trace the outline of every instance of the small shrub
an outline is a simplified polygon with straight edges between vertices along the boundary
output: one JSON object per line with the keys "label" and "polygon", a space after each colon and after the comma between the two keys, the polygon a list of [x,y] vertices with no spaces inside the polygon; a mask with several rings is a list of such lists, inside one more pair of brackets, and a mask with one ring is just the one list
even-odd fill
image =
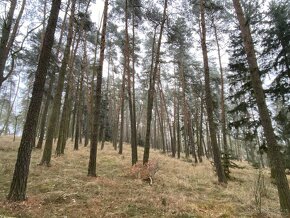
{"label": "small shrub", "polygon": [[144,180],[148,180],[150,181],[150,185],[152,185],[153,181],[153,178],[155,174],[159,169],[158,161],[154,160],[153,160],[143,165],[143,163],[139,162],[132,166],[131,171],[131,175],[136,178]]}
{"label": "small shrub", "polygon": [[259,214],[262,214],[262,196],[263,198],[266,194],[265,181],[264,177],[263,170],[260,168],[258,172],[258,176],[256,181],[255,184],[254,197],[255,195],[255,205],[257,210]]}

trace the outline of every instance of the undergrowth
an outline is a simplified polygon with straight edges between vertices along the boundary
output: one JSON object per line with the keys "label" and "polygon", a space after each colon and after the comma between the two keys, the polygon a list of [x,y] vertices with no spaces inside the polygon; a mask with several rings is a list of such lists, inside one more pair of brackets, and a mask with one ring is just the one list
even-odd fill
{"label": "undergrowth", "polygon": [[[89,153],[89,147],[80,146],[80,150],[74,151],[71,141],[67,145],[65,155],[52,158],[52,167],[37,166],[41,158],[42,150],[33,149],[27,193],[28,201],[17,203],[10,203],[6,201],[13,172],[19,144],[19,139],[12,143],[12,137],[0,137],[0,217],[115,217],[177,217],[181,218],[194,217],[258,217],[255,205],[255,185],[258,172],[245,162],[238,162],[244,169],[231,169],[231,179],[226,187],[218,184],[213,168],[209,161],[194,165],[189,162],[172,158],[168,155],[152,150],[149,157],[158,161],[159,169],[155,174],[152,186],[147,182],[130,176],[131,162],[130,145],[125,144],[123,155],[118,155],[111,143],[106,143],[104,150],[98,150],[97,167],[97,178],[86,177]],[[265,169],[264,178],[264,184],[267,188],[267,198],[263,199],[261,210],[263,217],[279,217],[279,204],[276,189],[270,181],[269,171]],[[142,160],[143,150],[138,147],[139,160]]]}

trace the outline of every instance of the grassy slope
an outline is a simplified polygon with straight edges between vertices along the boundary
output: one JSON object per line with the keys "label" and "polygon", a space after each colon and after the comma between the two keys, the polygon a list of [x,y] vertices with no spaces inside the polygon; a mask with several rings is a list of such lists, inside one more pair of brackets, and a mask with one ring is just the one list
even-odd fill
{"label": "grassy slope", "polygon": [[[120,156],[113,149],[111,144],[106,143],[104,151],[98,151],[97,172],[98,178],[91,178],[86,176],[88,163],[89,149],[81,146],[80,151],[73,151],[71,142],[67,145],[66,154],[61,157],[52,157],[52,167],[48,168],[37,165],[42,153],[39,149],[33,151],[28,187],[28,200],[20,203],[9,203],[4,199],[8,192],[16,158],[19,139],[14,144],[11,137],[0,137],[0,217],[11,216],[22,217],[141,217],[255,217],[257,213],[255,205],[254,186],[258,172],[245,163],[239,163],[247,168],[232,170],[232,174],[235,178],[226,188],[216,183],[217,180],[211,165],[207,162],[194,166],[190,163],[169,157],[156,151],[151,151],[151,159],[158,159],[160,169],[157,173],[152,187],[147,183],[129,176],[130,172],[130,145],[125,146],[124,155]],[[269,180],[269,173],[265,171],[266,196],[262,198],[263,217],[279,217],[279,208],[276,190]],[[142,151],[139,147],[139,160],[142,156]]]}

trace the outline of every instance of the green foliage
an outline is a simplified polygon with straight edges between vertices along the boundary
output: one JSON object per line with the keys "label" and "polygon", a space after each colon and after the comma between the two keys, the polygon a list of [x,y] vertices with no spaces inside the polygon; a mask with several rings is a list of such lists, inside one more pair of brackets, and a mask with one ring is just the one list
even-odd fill
{"label": "green foliage", "polygon": [[[250,77],[250,74],[245,51],[242,39],[239,28],[236,26],[234,30],[230,34],[230,44],[228,52],[230,53],[229,64],[229,72],[227,78],[229,82],[229,93],[228,100],[230,104],[230,109],[228,110],[229,126],[230,129],[238,134],[240,134],[235,137],[243,138],[241,139],[248,141],[253,141],[257,134],[257,130],[260,125],[260,120],[255,116],[253,115],[257,113],[256,99],[255,99]],[[257,29],[256,24],[260,17],[260,15],[256,10],[253,14],[253,7],[256,8],[250,2],[245,9],[250,23],[253,28],[254,33]],[[257,41],[254,43],[257,44]]]}
{"label": "green foliage", "polygon": [[274,121],[275,119],[277,125],[276,132],[277,135],[280,140],[280,142],[284,145],[282,151],[283,149],[283,154],[285,161],[285,167],[288,169],[290,169],[290,107],[284,107],[286,106],[282,107],[278,113],[274,118]]}
{"label": "green foliage", "polygon": [[266,91],[272,96],[273,99],[279,99],[285,102],[289,101],[290,97],[290,87],[289,83],[290,75],[290,43],[289,45],[290,37],[290,23],[289,19],[290,13],[290,5],[289,1],[282,0],[276,1],[272,0],[269,5],[266,18],[264,23],[265,23],[266,28],[260,31],[263,36],[262,46],[263,46],[262,58],[265,60],[263,66],[268,73],[274,77],[273,81],[270,88]]}
{"label": "green foliage", "polygon": [[76,16],[75,21],[77,26],[76,30],[80,30],[81,27],[84,31],[86,31],[87,32],[92,30],[93,24],[90,18],[90,15],[87,13],[79,11],[77,15]]}
{"label": "green foliage", "polygon": [[[222,164],[224,168],[225,175],[228,179],[232,178],[230,176],[230,171],[231,173],[230,169],[242,169],[245,167],[241,166],[240,166],[233,161],[237,159],[234,157],[229,153],[227,154],[223,152],[221,152],[221,158]],[[214,167],[214,162],[212,162],[211,163]]]}

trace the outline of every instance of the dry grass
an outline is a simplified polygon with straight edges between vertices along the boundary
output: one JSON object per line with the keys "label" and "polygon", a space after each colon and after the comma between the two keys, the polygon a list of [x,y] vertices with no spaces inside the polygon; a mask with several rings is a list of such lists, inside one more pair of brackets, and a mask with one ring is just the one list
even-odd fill
{"label": "dry grass", "polygon": [[[28,200],[21,203],[8,203],[5,199],[8,192],[16,157],[19,140],[13,143],[11,137],[0,137],[0,217],[119,217],[177,217],[181,218],[194,217],[279,217],[279,207],[276,188],[270,183],[269,172],[265,172],[266,195],[262,200],[262,215],[258,215],[254,199],[254,185],[259,172],[243,162],[238,164],[246,167],[242,169],[234,169],[231,174],[234,178],[226,187],[219,185],[212,167],[208,161],[196,165],[169,157],[156,151],[151,150],[151,158],[159,161],[159,170],[156,174],[152,187],[147,183],[129,176],[131,162],[130,145],[125,145],[124,154],[119,156],[110,143],[105,143],[105,150],[98,151],[97,170],[98,177],[92,178],[86,176],[88,163],[89,149],[81,146],[79,151],[73,151],[73,143],[68,143],[65,156],[52,158],[52,166],[48,168],[37,166],[43,152],[38,150],[33,151],[27,192]],[[139,159],[142,160],[142,149],[139,148]]]}

